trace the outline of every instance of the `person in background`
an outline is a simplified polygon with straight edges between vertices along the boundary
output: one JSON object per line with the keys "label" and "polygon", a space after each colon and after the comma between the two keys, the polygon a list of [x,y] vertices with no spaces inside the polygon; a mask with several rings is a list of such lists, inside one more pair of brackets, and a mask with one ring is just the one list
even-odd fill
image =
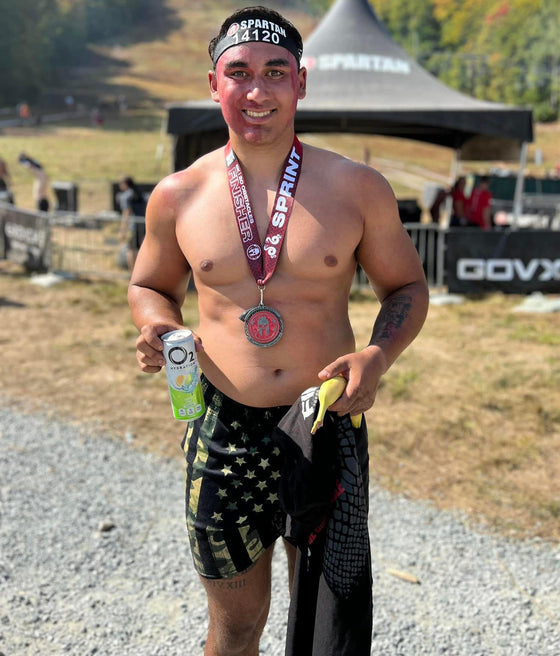
{"label": "person in background", "polygon": [[470,226],[476,227],[489,231],[492,227],[491,205],[492,195],[489,189],[489,176],[485,175],[480,178],[479,184],[475,186],[471,194],[468,204],[468,222]]}
{"label": "person in background", "polygon": [[11,179],[7,165],[5,161],[0,157],[0,200],[4,200],[2,201],[12,203],[14,202],[13,195],[10,190],[11,183]]}
{"label": "person in background", "polygon": [[451,188],[450,195],[452,199],[452,208],[449,227],[462,227],[467,226],[468,222],[467,215],[467,200],[464,192],[466,183],[465,177],[459,176]]}
{"label": "person in background", "polygon": [[439,188],[429,209],[430,215],[433,223],[439,224],[441,216],[441,210],[449,194],[448,190],[444,188]]}
{"label": "person in background", "polygon": [[37,209],[41,211],[48,212],[50,207],[49,200],[49,194],[50,184],[48,176],[40,163],[27,155],[23,151],[19,156],[19,163],[31,173],[35,179],[33,187],[33,198],[36,204]]}
{"label": "person in background", "polygon": [[145,222],[137,219],[145,216],[146,210],[146,201],[141,191],[137,186],[133,178],[129,176],[125,176],[120,180],[119,185],[120,191],[118,195],[118,201],[122,216],[120,231],[120,241],[125,242],[128,235],[129,237],[127,252],[127,265],[129,270],[133,269],[138,252],[145,236]]}

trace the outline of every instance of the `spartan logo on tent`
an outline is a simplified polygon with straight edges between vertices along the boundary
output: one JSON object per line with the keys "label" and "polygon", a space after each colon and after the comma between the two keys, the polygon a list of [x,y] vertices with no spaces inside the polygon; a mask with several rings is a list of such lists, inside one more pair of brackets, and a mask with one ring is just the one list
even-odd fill
{"label": "spartan logo on tent", "polygon": [[354,71],[410,75],[411,71],[411,63],[405,60],[386,56],[371,54],[335,53],[322,54],[317,57],[303,57],[302,64],[309,70],[331,71],[335,70]]}

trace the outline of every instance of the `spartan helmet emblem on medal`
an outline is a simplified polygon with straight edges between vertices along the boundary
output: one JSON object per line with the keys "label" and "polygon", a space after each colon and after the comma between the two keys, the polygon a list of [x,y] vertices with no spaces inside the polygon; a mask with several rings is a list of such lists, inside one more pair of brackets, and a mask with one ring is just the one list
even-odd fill
{"label": "spartan helmet emblem on medal", "polygon": [[240,317],[244,322],[246,335],[249,341],[257,346],[267,347],[276,344],[283,334],[283,323],[281,318],[277,311],[267,306],[258,306],[249,310]]}
{"label": "spartan helmet emblem on medal", "polygon": [[261,337],[267,337],[270,332],[270,326],[268,318],[264,316],[260,316],[257,323],[257,331]]}

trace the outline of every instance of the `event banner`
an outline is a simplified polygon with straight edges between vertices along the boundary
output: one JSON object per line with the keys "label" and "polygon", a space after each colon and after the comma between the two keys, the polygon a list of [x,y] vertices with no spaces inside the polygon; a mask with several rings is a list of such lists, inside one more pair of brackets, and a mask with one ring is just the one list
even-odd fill
{"label": "event banner", "polygon": [[474,228],[460,229],[449,229],[446,235],[446,268],[448,289],[449,293],[469,293],[487,291],[500,291],[506,293],[525,294],[537,291],[545,293],[560,293],[560,232],[541,230],[498,230],[486,232]]}
{"label": "event banner", "polygon": [[43,272],[48,270],[50,261],[50,228],[48,217],[43,215],[18,209],[10,205],[1,203],[0,208],[0,257],[22,264],[29,271]]}

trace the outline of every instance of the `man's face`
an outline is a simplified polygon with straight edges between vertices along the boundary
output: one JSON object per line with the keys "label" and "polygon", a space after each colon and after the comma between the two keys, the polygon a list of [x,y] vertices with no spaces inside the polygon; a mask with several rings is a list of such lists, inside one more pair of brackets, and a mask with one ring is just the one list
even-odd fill
{"label": "man's face", "polygon": [[215,71],[210,71],[209,78],[212,99],[221,105],[222,113],[230,131],[252,143],[268,142],[287,127],[292,126],[298,100],[305,97],[306,73],[305,68],[298,71],[296,59],[290,52],[280,46],[259,42],[251,42],[229,48],[218,60]]}

